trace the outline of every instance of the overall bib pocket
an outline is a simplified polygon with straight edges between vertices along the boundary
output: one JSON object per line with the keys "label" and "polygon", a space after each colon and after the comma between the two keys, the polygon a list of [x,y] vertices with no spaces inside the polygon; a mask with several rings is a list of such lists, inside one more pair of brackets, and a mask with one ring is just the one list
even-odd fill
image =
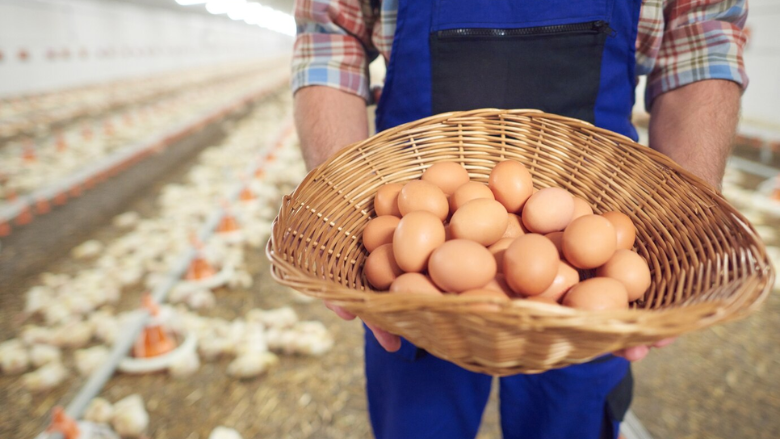
{"label": "overall bib pocket", "polygon": [[587,22],[519,28],[460,28],[435,31],[430,34],[432,89],[432,109],[434,114],[445,112],[481,108],[531,108],[594,122],[594,109],[600,86],[602,54],[606,40],[612,31],[605,20]]}

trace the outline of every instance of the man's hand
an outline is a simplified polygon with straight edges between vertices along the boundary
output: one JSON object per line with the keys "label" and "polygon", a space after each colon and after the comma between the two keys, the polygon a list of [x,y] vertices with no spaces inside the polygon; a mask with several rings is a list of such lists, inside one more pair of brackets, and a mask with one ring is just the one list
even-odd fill
{"label": "man's hand", "polygon": [[[310,86],[298,90],[294,97],[294,115],[303,155],[308,171],[325,161],[340,149],[352,143],[364,140],[368,137],[368,121],[365,101],[360,97],[325,86]],[[379,343],[389,352],[397,351],[400,347],[400,338],[370,324],[365,323],[373,332]],[[339,307],[326,302],[325,305],[343,319],[352,320],[355,316]]]}
{"label": "man's hand", "polygon": [[361,97],[326,86],[310,86],[298,90],[294,96],[294,117],[304,160],[309,171],[324,162],[339,150],[351,144],[368,138],[368,121],[365,101]]}
{"label": "man's hand", "polygon": [[[379,343],[383,348],[389,352],[394,352],[400,349],[401,342],[399,336],[391,334],[388,332],[379,328],[374,325],[367,322],[364,322],[371,330]],[[346,311],[342,308],[334,305],[326,301],[325,306],[333,311],[341,318],[345,320],[353,320],[356,316]]]}
{"label": "man's hand", "polygon": [[732,147],[738,121],[741,93],[739,84],[725,80],[704,80],[681,87],[658,96],[652,103],[649,131],[649,141],[650,147],[670,157],[682,167],[701,178],[714,188],[719,189],[726,163]]}
{"label": "man's hand", "polygon": [[[670,157],[681,166],[704,180],[714,188],[719,190],[728,157],[730,153],[737,127],[741,94],[741,90],[738,84],[724,80],[704,80],[681,87],[658,96],[652,104],[649,132],[650,136],[650,147]],[[672,343],[675,339],[671,338],[662,340],[650,346],[638,346],[621,350],[613,353],[630,361],[639,361],[649,353],[651,347],[663,347]]]}
{"label": "man's hand", "polygon": [[667,338],[669,339],[664,339],[651,345],[645,345],[628,348],[613,352],[613,355],[624,358],[632,362],[641,360],[646,357],[652,347],[660,348],[668,345],[674,342],[677,338]]}

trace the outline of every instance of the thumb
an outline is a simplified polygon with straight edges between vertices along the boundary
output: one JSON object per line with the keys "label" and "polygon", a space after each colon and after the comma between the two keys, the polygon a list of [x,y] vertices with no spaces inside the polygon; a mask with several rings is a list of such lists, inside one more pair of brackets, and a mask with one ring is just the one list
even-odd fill
{"label": "thumb", "polygon": [[395,352],[399,350],[401,345],[400,337],[392,334],[368,322],[364,322],[371,330],[379,343],[386,351],[391,352]]}

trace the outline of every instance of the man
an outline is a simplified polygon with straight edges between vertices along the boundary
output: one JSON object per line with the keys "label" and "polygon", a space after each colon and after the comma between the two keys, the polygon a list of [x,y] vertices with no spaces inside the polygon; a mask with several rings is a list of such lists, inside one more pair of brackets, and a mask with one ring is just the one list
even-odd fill
{"label": "man", "polygon": [[[293,65],[296,122],[307,167],[313,168],[344,146],[368,137],[366,105],[370,100],[367,63],[381,53],[389,67],[376,118],[378,131],[437,113],[478,108],[534,108],[581,119],[636,139],[631,117],[636,76],[649,75],[645,102],[651,113],[649,146],[667,155],[714,187],[719,186],[736,127],[741,92],[748,84],[742,61],[743,28],[747,13],[746,0],[383,0],[298,0],[295,11],[298,29]],[[375,435],[380,438],[468,438],[476,434],[490,390],[491,377],[472,373],[432,356],[393,335],[374,327],[366,333],[366,370],[370,417]],[[643,358],[650,348],[642,345],[583,364],[536,375],[518,375],[500,379],[502,429],[506,438],[615,438],[630,400],[632,383],[628,362]],[[331,307],[341,318],[355,318],[339,308]]]}

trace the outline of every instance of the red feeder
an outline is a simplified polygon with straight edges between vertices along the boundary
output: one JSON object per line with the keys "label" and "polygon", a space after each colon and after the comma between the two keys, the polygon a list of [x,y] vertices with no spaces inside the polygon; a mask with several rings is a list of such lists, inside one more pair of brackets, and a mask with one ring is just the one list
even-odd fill
{"label": "red feeder", "polygon": [[160,310],[158,305],[152,298],[150,294],[146,293],[143,297],[142,302],[142,307],[146,308],[150,313],[152,317],[152,321],[146,326],[136,341],[133,348],[133,355],[138,358],[147,358],[159,356],[168,353],[176,348],[175,340],[158,320]]}
{"label": "red feeder", "polygon": [[33,218],[32,214],[28,206],[24,206],[18,215],[15,220],[16,224],[22,226],[20,225],[25,225],[31,222]]}
{"label": "red feeder", "polygon": [[39,214],[45,214],[50,212],[51,211],[51,207],[48,201],[44,199],[38,199],[36,202],[36,213]]}
{"label": "red feeder", "polygon": [[79,184],[75,184],[69,191],[69,192],[72,197],[78,197],[82,194],[83,190],[82,186]]}
{"label": "red feeder", "polygon": [[11,234],[11,229],[10,225],[6,222],[1,222],[0,225],[0,237],[5,237]]}
{"label": "red feeder", "polygon": [[56,149],[58,152],[62,152],[66,150],[67,148],[67,143],[65,139],[63,134],[60,132],[58,132],[56,138]]}
{"label": "red feeder", "polygon": [[244,186],[239,195],[241,201],[251,201],[255,199],[255,195],[248,186]]}
{"label": "red feeder", "polygon": [[22,156],[25,162],[31,163],[37,161],[37,155],[35,147],[33,143],[28,139],[25,143],[23,149]]}
{"label": "red feeder", "polygon": [[213,276],[217,273],[212,266],[199,254],[195,256],[191,262],[186,275],[186,280],[197,281],[203,280]]}
{"label": "red feeder", "polygon": [[234,232],[240,230],[240,226],[235,218],[229,210],[225,202],[223,206],[224,213],[222,217],[218,226],[217,233],[229,233]]}
{"label": "red feeder", "polygon": [[63,408],[59,406],[55,406],[52,411],[52,419],[50,424],[45,431],[48,433],[61,433],[65,439],[78,439],[80,436],[80,431],[75,420],[69,417],[65,412]]}
{"label": "red feeder", "polygon": [[61,192],[54,197],[53,202],[56,205],[63,205],[67,202],[68,194],[65,192]]}
{"label": "red feeder", "polygon": [[190,263],[186,275],[186,279],[192,281],[200,281],[216,275],[216,271],[202,255],[202,244],[195,235],[191,239],[197,253]]}

